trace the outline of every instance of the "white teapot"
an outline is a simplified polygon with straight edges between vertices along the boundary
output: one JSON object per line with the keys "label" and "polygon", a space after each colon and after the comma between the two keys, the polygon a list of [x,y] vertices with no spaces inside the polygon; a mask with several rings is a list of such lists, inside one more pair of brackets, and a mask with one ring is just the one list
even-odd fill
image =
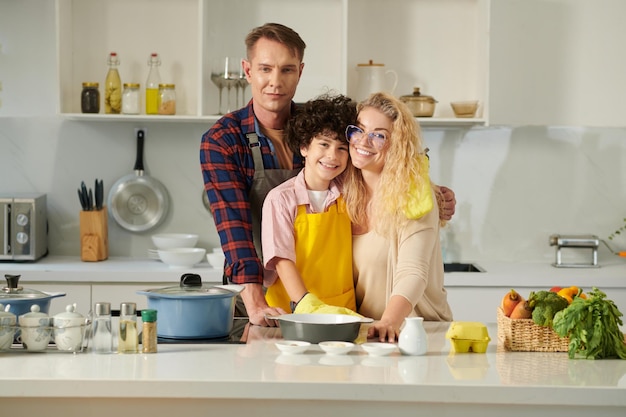
{"label": "white teapot", "polygon": [[361,101],[368,97],[371,93],[380,92],[387,92],[393,94],[397,86],[398,78],[397,73],[393,70],[385,68],[384,64],[380,63],[374,63],[372,59],[367,63],[357,65],[357,72],[359,73],[357,91],[354,99],[357,101]]}

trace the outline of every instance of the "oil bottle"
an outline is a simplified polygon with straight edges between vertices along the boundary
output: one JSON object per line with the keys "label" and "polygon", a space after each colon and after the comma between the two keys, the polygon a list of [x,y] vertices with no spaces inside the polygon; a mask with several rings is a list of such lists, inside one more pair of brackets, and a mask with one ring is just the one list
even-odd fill
{"label": "oil bottle", "polygon": [[149,69],[148,77],[146,83],[146,114],[158,114],[159,94],[159,85],[161,82],[160,76],[158,68],[161,63],[160,59],[157,53],[152,53],[150,56],[148,61]]}
{"label": "oil bottle", "polygon": [[122,94],[122,86],[120,76],[118,71],[119,59],[116,52],[110,52],[107,63],[109,67],[105,82],[105,113],[110,114],[118,114],[121,112]]}

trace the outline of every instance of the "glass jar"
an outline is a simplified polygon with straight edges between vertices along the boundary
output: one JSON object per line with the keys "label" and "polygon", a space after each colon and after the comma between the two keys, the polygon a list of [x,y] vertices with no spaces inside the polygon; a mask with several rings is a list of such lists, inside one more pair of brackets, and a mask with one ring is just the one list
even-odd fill
{"label": "glass jar", "polygon": [[174,115],[176,112],[176,103],[175,84],[159,84],[159,93],[158,110],[158,114],[165,115]]}
{"label": "glass jar", "polygon": [[138,345],[137,314],[136,303],[132,302],[125,302],[120,304],[120,315],[118,337],[118,353],[138,353]]}
{"label": "glass jar", "polygon": [[142,353],[157,353],[157,310],[153,309],[144,309],[141,311],[142,321]]}
{"label": "glass jar", "polygon": [[81,105],[81,109],[82,113],[99,113],[100,109],[100,102],[99,83],[95,82],[82,82]]}
{"label": "glass jar", "polygon": [[111,307],[109,302],[96,302],[94,310],[94,316],[92,326],[92,337],[91,341],[92,351],[99,354],[107,354],[112,352],[113,343],[111,312]]}
{"label": "glass jar", "polygon": [[140,83],[124,83],[124,88],[122,96],[122,114],[131,114],[135,115],[140,113]]}

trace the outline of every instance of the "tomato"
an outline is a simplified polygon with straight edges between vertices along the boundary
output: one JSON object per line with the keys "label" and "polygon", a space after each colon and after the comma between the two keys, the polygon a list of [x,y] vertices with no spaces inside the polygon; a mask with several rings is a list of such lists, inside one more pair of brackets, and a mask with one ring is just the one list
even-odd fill
{"label": "tomato", "polygon": [[561,289],[562,291],[562,287],[558,286],[554,286],[556,287],[553,287],[548,291],[558,293]]}

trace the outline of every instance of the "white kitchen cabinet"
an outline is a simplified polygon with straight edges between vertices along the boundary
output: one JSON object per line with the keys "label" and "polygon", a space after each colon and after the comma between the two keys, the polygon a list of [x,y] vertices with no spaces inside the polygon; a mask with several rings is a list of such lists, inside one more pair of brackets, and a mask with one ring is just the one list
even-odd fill
{"label": "white kitchen cabinet", "polygon": [[[210,79],[212,60],[227,55],[243,57],[245,53],[244,38],[251,28],[270,21],[282,23],[295,29],[307,43],[304,72],[294,101],[302,102],[329,90],[354,96],[357,83],[357,64],[372,60],[396,71],[399,79],[395,96],[410,94],[415,86],[438,101],[434,118],[419,118],[422,125],[459,125],[486,124],[489,114],[488,92],[489,18],[490,0],[392,0],[385,2],[374,0],[233,0],[226,1],[190,0],[170,1],[166,0],[57,0],[58,61],[59,67],[59,112],[66,117],[85,120],[172,121],[218,120],[218,91]],[[83,81],[99,81],[101,97],[107,70],[106,59],[110,51],[117,52],[121,62],[119,71],[123,82],[140,82],[142,94],[148,71],[147,60],[150,52],[159,52],[162,62],[160,69],[162,81],[176,84],[177,110],[176,116],[106,115],[102,104],[100,114],[80,114],[80,95]],[[456,119],[450,107],[450,101],[477,99],[481,104],[477,119]],[[247,87],[246,101],[251,96]]]}
{"label": "white kitchen cabinet", "polygon": [[119,310],[121,302],[136,302],[138,311],[139,310],[147,308],[147,297],[144,295],[137,294],[137,291],[153,288],[160,288],[164,287],[163,283],[128,284],[117,283],[113,284],[98,284],[94,283],[92,286],[92,301],[93,303],[102,301],[111,303],[111,308],[114,310]]}
{"label": "white kitchen cabinet", "polygon": [[91,309],[91,287],[89,284],[61,283],[50,284],[46,283],[37,284],[23,283],[20,284],[26,288],[49,293],[66,293],[65,297],[52,298],[50,305],[49,315],[54,315],[63,312],[68,304],[76,304],[76,311],[85,316]]}

